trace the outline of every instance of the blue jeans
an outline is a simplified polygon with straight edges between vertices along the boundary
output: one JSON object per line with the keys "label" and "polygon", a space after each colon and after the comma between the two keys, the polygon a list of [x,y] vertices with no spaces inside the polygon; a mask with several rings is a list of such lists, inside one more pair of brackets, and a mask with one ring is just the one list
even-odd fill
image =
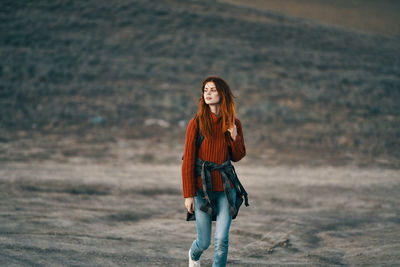
{"label": "blue jeans", "polygon": [[[215,234],[214,239],[215,246],[213,267],[219,267],[226,266],[229,241],[229,231],[232,218],[229,212],[229,204],[223,191],[221,192],[212,192],[216,200],[217,213]],[[201,205],[205,200],[200,197],[198,191],[196,196],[194,197],[195,205],[196,222],[197,232],[197,239],[192,243],[191,250],[191,256],[193,260],[199,260],[201,255],[209,246],[211,242],[212,224],[212,219],[210,215],[200,210]],[[232,197],[235,203],[236,199],[236,190],[232,187]]]}

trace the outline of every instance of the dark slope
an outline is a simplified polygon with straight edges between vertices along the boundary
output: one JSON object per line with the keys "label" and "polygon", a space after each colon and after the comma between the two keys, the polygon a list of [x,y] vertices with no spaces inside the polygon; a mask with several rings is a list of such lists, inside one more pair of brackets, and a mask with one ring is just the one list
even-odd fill
{"label": "dark slope", "polygon": [[[54,135],[83,137],[101,130],[101,141],[127,137],[143,139],[156,138],[160,141],[172,140],[179,144],[184,142],[185,127],[178,126],[180,120],[187,121],[194,113],[202,79],[211,73],[223,76],[231,85],[237,97],[238,114],[244,125],[249,158],[267,163],[271,160],[301,162],[310,160],[343,164],[353,160],[362,164],[378,163],[387,166],[398,166],[399,151],[400,53],[400,40],[350,31],[345,29],[325,26],[275,13],[237,7],[212,1],[120,1],[116,2],[102,1],[2,1],[0,48],[1,139],[2,143],[13,142],[21,137]],[[163,119],[171,125],[165,128],[145,124],[146,119]]]}

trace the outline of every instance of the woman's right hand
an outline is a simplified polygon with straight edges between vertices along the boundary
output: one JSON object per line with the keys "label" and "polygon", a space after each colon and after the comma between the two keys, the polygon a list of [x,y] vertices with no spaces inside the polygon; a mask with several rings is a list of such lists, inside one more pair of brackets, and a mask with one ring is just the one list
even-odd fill
{"label": "woman's right hand", "polygon": [[194,198],[192,197],[187,197],[189,198],[185,198],[185,206],[190,214],[193,214],[194,212],[195,205]]}

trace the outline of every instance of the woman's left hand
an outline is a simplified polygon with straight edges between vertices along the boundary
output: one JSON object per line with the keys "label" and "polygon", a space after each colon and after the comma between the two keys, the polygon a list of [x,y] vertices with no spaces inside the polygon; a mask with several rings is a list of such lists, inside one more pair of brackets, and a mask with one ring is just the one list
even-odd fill
{"label": "woman's left hand", "polygon": [[228,130],[230,133],[233,140],[235,140],[237,135],[237,128],[235,124],[233,125],[235,126],[228,128]]}

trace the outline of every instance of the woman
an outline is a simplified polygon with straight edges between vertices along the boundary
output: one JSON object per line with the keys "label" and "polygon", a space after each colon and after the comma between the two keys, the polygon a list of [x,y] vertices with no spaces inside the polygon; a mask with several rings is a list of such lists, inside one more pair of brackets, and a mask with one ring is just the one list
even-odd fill
{"label": "woman", "polygon": [[[226,266],[229,240],[229,229],[235,209],[234,205],[237,191],[231,181],[227,181],[226,176],[221,169],[215,169],[216,166],[223,166],[220,164],[230,163],[229,159],[235,162],[243,158],[246,153],[241,123],[236,117],[235,105],[233,100],[234,96],[226,82],[221,77],[208,77],[202,83],[202,95],[199,101],[199,109],[196,116],[189,123],[187,129],[182,171],[183,195],[185,199],[185,206],[190,214],[195,214],[197,233],[197,239],[193,242],[189,251],[189,266],[200,266],[200,255],[209,247],[211,240],[211,229],[213,217],[216,221],[214,260],[213,267]],[[211,181],[208,186],[203,177],[195,168],[203,166],[211,166],[215,168],[207,171],[211,174]],[[198,133],[205,137],[197,151],[196,142]],[[203,187],[211,188],[213,190],[208,190]],[[205,207],[209,203],[214,204]],[[205,212],[208,208],[211,212]],[[204,162],[208,164],[202,166]]]}

